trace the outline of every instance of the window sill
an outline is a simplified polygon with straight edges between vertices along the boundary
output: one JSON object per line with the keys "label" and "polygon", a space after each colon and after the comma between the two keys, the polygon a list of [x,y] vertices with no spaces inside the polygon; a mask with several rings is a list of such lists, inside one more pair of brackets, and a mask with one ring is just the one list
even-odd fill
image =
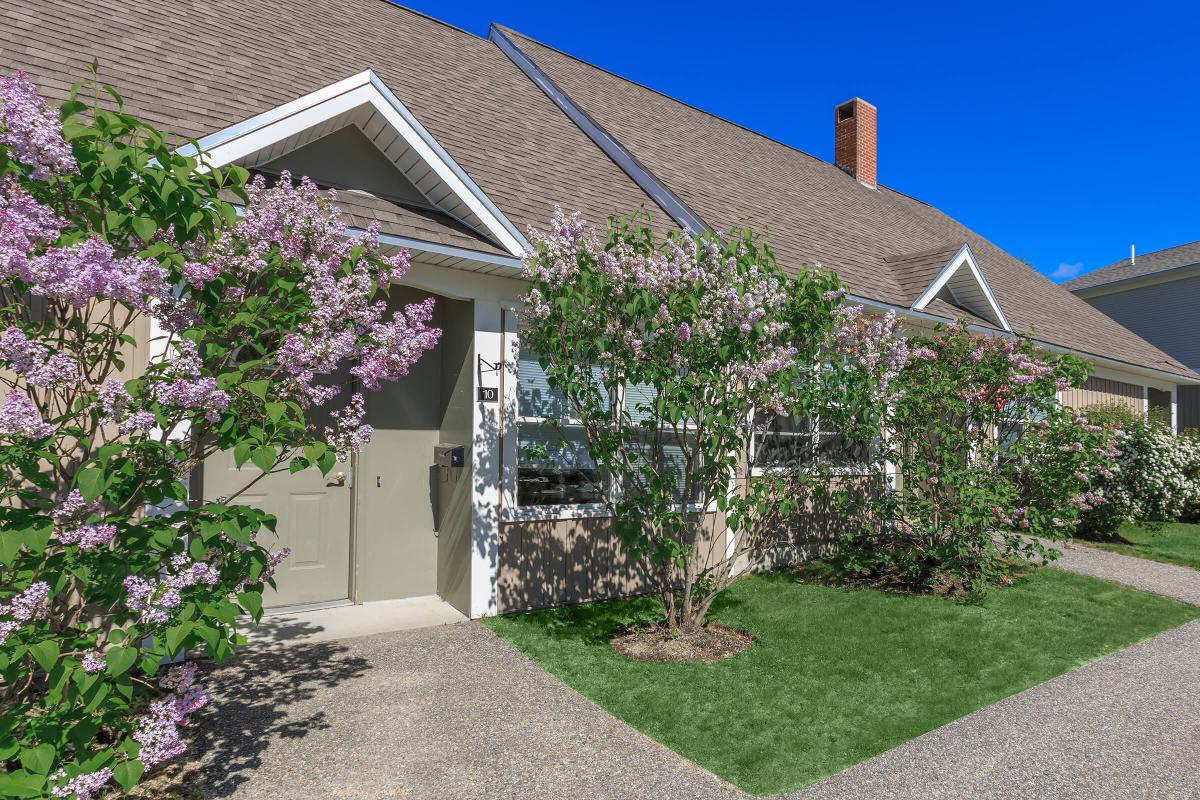
{"label": "window sill", "polygon": [[[867,465],[863,467],[834,467],[829,469],[829,474],[837,476],[866,476],[874,474],[875,470]],[[789,474],[794,470],[784,467],[778,467],[774,468],[770,467],[755,467],[751,469],[751,477],[762,477],[772,475],[785,475]]]}
{"label": "window sill", "polygon": [[611,516],[607,508],[601,504],[560,504],[556,505],[507,507],[502,510],[501,521],[506,522],[545,521],[602,518],[607,518]]}

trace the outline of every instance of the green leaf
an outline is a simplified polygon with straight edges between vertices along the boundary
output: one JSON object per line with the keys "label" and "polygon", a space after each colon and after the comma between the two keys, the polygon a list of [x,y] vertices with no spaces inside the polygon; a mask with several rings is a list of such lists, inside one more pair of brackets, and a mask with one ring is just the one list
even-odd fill
{"label": "green leaf", "polygon": [[272,422],[277,422],[283,417],[287,410],[287,404],[278,402],[267,402],[265,407],[268,417]]}
{"label": "green leaf", "polygon": [[168,652],[173,655],[178,652],[180,646],[191,632],[192,628],[192,622],[188,621],[173,626],[167,630],[166,637]]}
{"label": "green leaf", "polygon": [[276,453],[274,447],[261,447],[254,450],[251,456],[251,461],[264,472],[268,472],[275,467]]}
{"label": "green leaf", "polygon": [[55,748],[50,743],[44,743],[33,748],[22,750],[20,754],[20,763],[27,771],[40,775],[47,775],[53,765],[55,758]]}
{"label": "green leaf", "polygon": [[268,390],[271,382],[264,380],[248,381],[242,385],[245,389],[261,399],[265,399]]}
{"label": "green leaf", "polygon": [[250,457],[254,444],[248,441],[239,441],[234,448],[234,462],[236,467],[240,469]]}
{"label": "green leaf", "polygon": [[11,566],[21,549],[23,538],[20,531],[12,531],[0,530],[0,563]]}
{"label": "green leaf", "polygon": [[125,791],[129,791],[136,785],[143,775],[145,767],[143,763],[137,759],[130,760],[119,762],[112,767],[113,777],[117,782]]}
{"label": "green leaf", "polygon": [[103,471],[99,468],[89,467],[79,471],[76,476],[76,485],[86,500],[90,501],[96,499],[103,492],[105,480]]}
{"label": "green leaf", "polygon": [[51,640],[46,640],[33,645],[29,647],[30,653],[38,664],[48,673],[52,670],[58,659],[60,651],[57,643]]}
{"label": "green leaf", "polygon": [[44,550],[49,541],[53,528],[51,523],[47,522],[46,523],[26,530],[24,534],[24,542],[27,548],[32,552],[38,553]]}
{"label": "green leaf", "polygon": [[106,655],[109,673],[114,676],[119,676],[128,670],[136,660],[137,656],[137,650],[130,647],[121,646],[110,648]]}
{"label": "green leaf", "polygon": [[261,615],[262,611],[262,600],[261,593],[253,592],[242,592],[237,595],[238,600],[242,607],[257,621]]}
{"label": "green leaf", "polygon": [[135,216],[132,221],[132,226],[135,232],[142,240],[148,242],[157,231],[157,225],[153,218],[142,216]]}
{"label": "green leaf", "polygon": [[30,798],[42,796],[42,790],[46,783],[46,777],[23,770],[16,770],[8,773],[0,773],[0,795],[7,797],[22,798]]}

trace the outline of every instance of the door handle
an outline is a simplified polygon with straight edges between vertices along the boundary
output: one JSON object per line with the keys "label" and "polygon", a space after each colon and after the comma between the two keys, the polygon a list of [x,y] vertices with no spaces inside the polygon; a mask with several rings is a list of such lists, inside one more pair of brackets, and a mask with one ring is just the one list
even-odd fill
{"label": "door handle", "polygon": [[338,487],[345,486],[347,481],[347,477],[345,472],[337,472],[331,481],[327,482],[327,487]]}

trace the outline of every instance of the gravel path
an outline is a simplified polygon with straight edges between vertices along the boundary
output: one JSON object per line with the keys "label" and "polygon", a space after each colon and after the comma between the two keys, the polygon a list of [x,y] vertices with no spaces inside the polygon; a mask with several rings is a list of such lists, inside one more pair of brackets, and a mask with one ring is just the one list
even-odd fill
{"label": "gravel path", "polygon": [[619,721],[549,675],[477,623],[460,624],[254,652],[240,664],[223,668],[211,679],[220,711],[205,718],[214,728],[201,728],[197,749],[206,752],[199,770],[181,781],[194,787],[198,797],[243,800],[380,800],[384,798],[567,800],[582,798],[688,800],[742,800],[742,793]]}
{"label": "gravel path", "polygon": [[1123,584],[1139,590],[1173,598],[1192,605],[1200,606],[1200,571],[1184,567],[1116,553],[1085,545],[1071,544],[1067,545],[1055,544],[1063,555],[1053,563],[1057,568]]}

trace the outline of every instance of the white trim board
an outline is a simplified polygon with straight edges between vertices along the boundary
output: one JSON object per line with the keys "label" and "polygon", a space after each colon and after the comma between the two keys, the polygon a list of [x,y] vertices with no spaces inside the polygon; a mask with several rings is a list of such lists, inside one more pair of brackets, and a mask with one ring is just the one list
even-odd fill
{"label": "white trim board", "polygon": [[[945,290],[961,305],[997,324],[1006,331],[1013,332],[1001,308],[977,263],[968,243],[964,244],[912,306],[912,310],[921,311]],[[966,302],[963,296],[981,292],[986,301],[987,307],[971,307],[979,304]],[[964,265],[968,271],[963,271]]]}
{"label": "white trim board", "polygon": [[[284,151],[296,148],[299,135],[342,117],[350,124],[358,111],[374,112],[434,174],[436,187],[422,188],[435,206],[492,238],[516,258],[529,248],[528,241],[371,69],[360,73],[197,140],[200,150],[206,155],[206,166],[219,167],[234,163],[291,140],[293,144]],[[181,155],[196,156],[198,148],[190,144],[177,150]],[[456,202],[446,203],[450,196]]]}

